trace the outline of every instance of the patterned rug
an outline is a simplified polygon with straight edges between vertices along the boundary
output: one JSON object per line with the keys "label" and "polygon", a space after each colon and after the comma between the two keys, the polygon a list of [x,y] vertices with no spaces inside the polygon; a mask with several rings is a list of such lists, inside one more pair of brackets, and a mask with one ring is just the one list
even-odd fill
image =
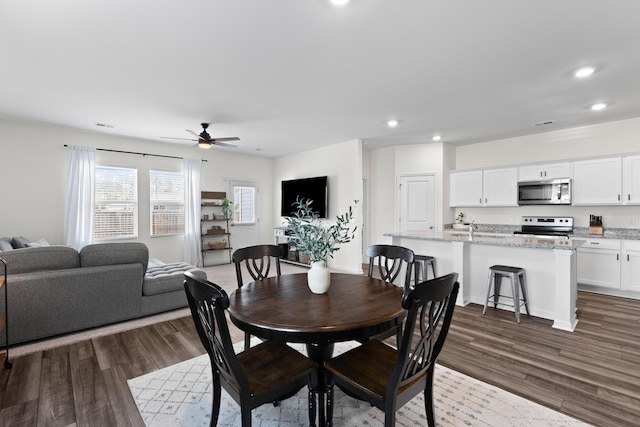
{"label": "patterned rug", "polygon": [[[433,393],[437,397],[434,403],[438,426],[528,426],[533,427],[588,426],[582,422],[545,407],[442,366],[437,365]],[[206,354],[175,365],[129,380],[129,387],[146,425],[150,427],[181,426],[208,426],[211,412],[211,373],[208,356]],[[252,425],[259,427],[308,426],[307,393],[304,388],[295,396],[282,402],[276,408],[271,403],[252,410]],[[361,402],[344,395],[337,387],[335,393],[336,402],[333,421],[335,426],[384,426],[384,413],[366,402]],[[397,412],[396,426],[426,426],[423,397],[421,393]],[[240,427],[239,407],[223,389],[218,426]],[[336,355],[342,353],[358,343],[337,343],[335,351]],[[294,348],[302,352],[302,346],[294,344]]]}

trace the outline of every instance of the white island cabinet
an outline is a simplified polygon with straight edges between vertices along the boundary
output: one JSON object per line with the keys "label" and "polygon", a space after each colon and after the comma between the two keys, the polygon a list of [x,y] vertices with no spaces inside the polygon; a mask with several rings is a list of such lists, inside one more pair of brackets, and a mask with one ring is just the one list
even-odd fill
{"label": "white island cabinet", "polygon": [[[458,296],[457,305],[465,305],[471,303],[484,305],[486,295],[489,267],[497,264],[524,267],[527,281],[528,302],[530,315],[552,320],[552,327],[573,332],[578,321],[576,314],[577,286],[577,274],[576,249],[582,245],[583,241],[576,239],[544,239],[514,235],[475,236],[471,239],[466,235],[460,235],[451,233],[421,232],[413,232],[384,234],[392,238],[392,244],[410,248],[417,254],[436,256],[439,276],[455,271],[459,276],[460,290]],[[500,294],[509,295],[510,286],[503,286]]]}

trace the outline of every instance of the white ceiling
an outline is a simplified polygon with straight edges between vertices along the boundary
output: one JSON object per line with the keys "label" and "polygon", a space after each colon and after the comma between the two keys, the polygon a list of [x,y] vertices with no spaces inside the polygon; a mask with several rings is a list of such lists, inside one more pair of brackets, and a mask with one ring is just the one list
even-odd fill
{"label": "white ceiling", "polygon": [[[240,136],[236,151],[272,157],[359,138],[369,147],[429,142],[433,133],[441,133],[447,143],[461,145],[640,116],[640,0],[353,0],[348,7],[336,8],[321,0],[3,0],[0,5],[0,117],[51,124],[165,142],[195,144],[186,140],[168,140],[160,137],[190,138],[185,129],[201,132],[200,122],[211,122],[209,133],[214,137]],[[577,67],[595,64],[597,71],[590,79],[578,81],[570,75]],[[587,108],[597,100],[612,104],[607,110],[595,114]],[[392,130],[384,123],[393,117],[401,124]],[[551,125],[533,127],[534,123],[553,120]],[[96,122],[116,126],[112,128],[96,127]]]}

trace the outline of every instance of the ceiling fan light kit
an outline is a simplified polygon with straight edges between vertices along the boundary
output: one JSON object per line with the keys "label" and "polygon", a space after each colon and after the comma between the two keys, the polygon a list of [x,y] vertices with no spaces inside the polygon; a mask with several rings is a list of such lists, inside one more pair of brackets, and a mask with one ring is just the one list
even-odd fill
{"label": "ceiling fan light kit", "polygon": [[[209,126],[209,123],[201,123],[203,130],[199,135],[192,130],[186,129],[187,132],[193,135],[196,139],[189,139],[189,140],[198,142],[197,145],[200,148],[205,149],[209,149],[213,145],[217,145],[232,148],[236,148],[236,146],[231,144],[225,143],[221,141],[239,141],[241,138],[236,137],[212,138],[206,130]],[[164,137],[162,138],[175,139],[186,139],[184,138],[176,138]]]}

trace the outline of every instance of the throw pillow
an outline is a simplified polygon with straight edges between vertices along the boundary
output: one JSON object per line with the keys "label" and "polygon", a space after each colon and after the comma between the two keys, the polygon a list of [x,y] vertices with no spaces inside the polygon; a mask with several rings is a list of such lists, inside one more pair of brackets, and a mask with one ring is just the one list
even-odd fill
{"label": "throw pillow", "polygon": [[45,239],[41,239],[35,242],[31,242],[26,245],[29,247],[37,247],[50,246],[50,244]]}
{"label": "throw pillow", "polygon": [[27,244],[30,243],[30,240],[22,236],[18,237],[13,237],[12,244],[15,249],[28,247],[27,246]]}
{"label": "throw pillow", "polygon": [[10,242],[7,241],[3,239],[1,240],[0,241],[0,251],[6,251],[13,250],[13,247]]}

